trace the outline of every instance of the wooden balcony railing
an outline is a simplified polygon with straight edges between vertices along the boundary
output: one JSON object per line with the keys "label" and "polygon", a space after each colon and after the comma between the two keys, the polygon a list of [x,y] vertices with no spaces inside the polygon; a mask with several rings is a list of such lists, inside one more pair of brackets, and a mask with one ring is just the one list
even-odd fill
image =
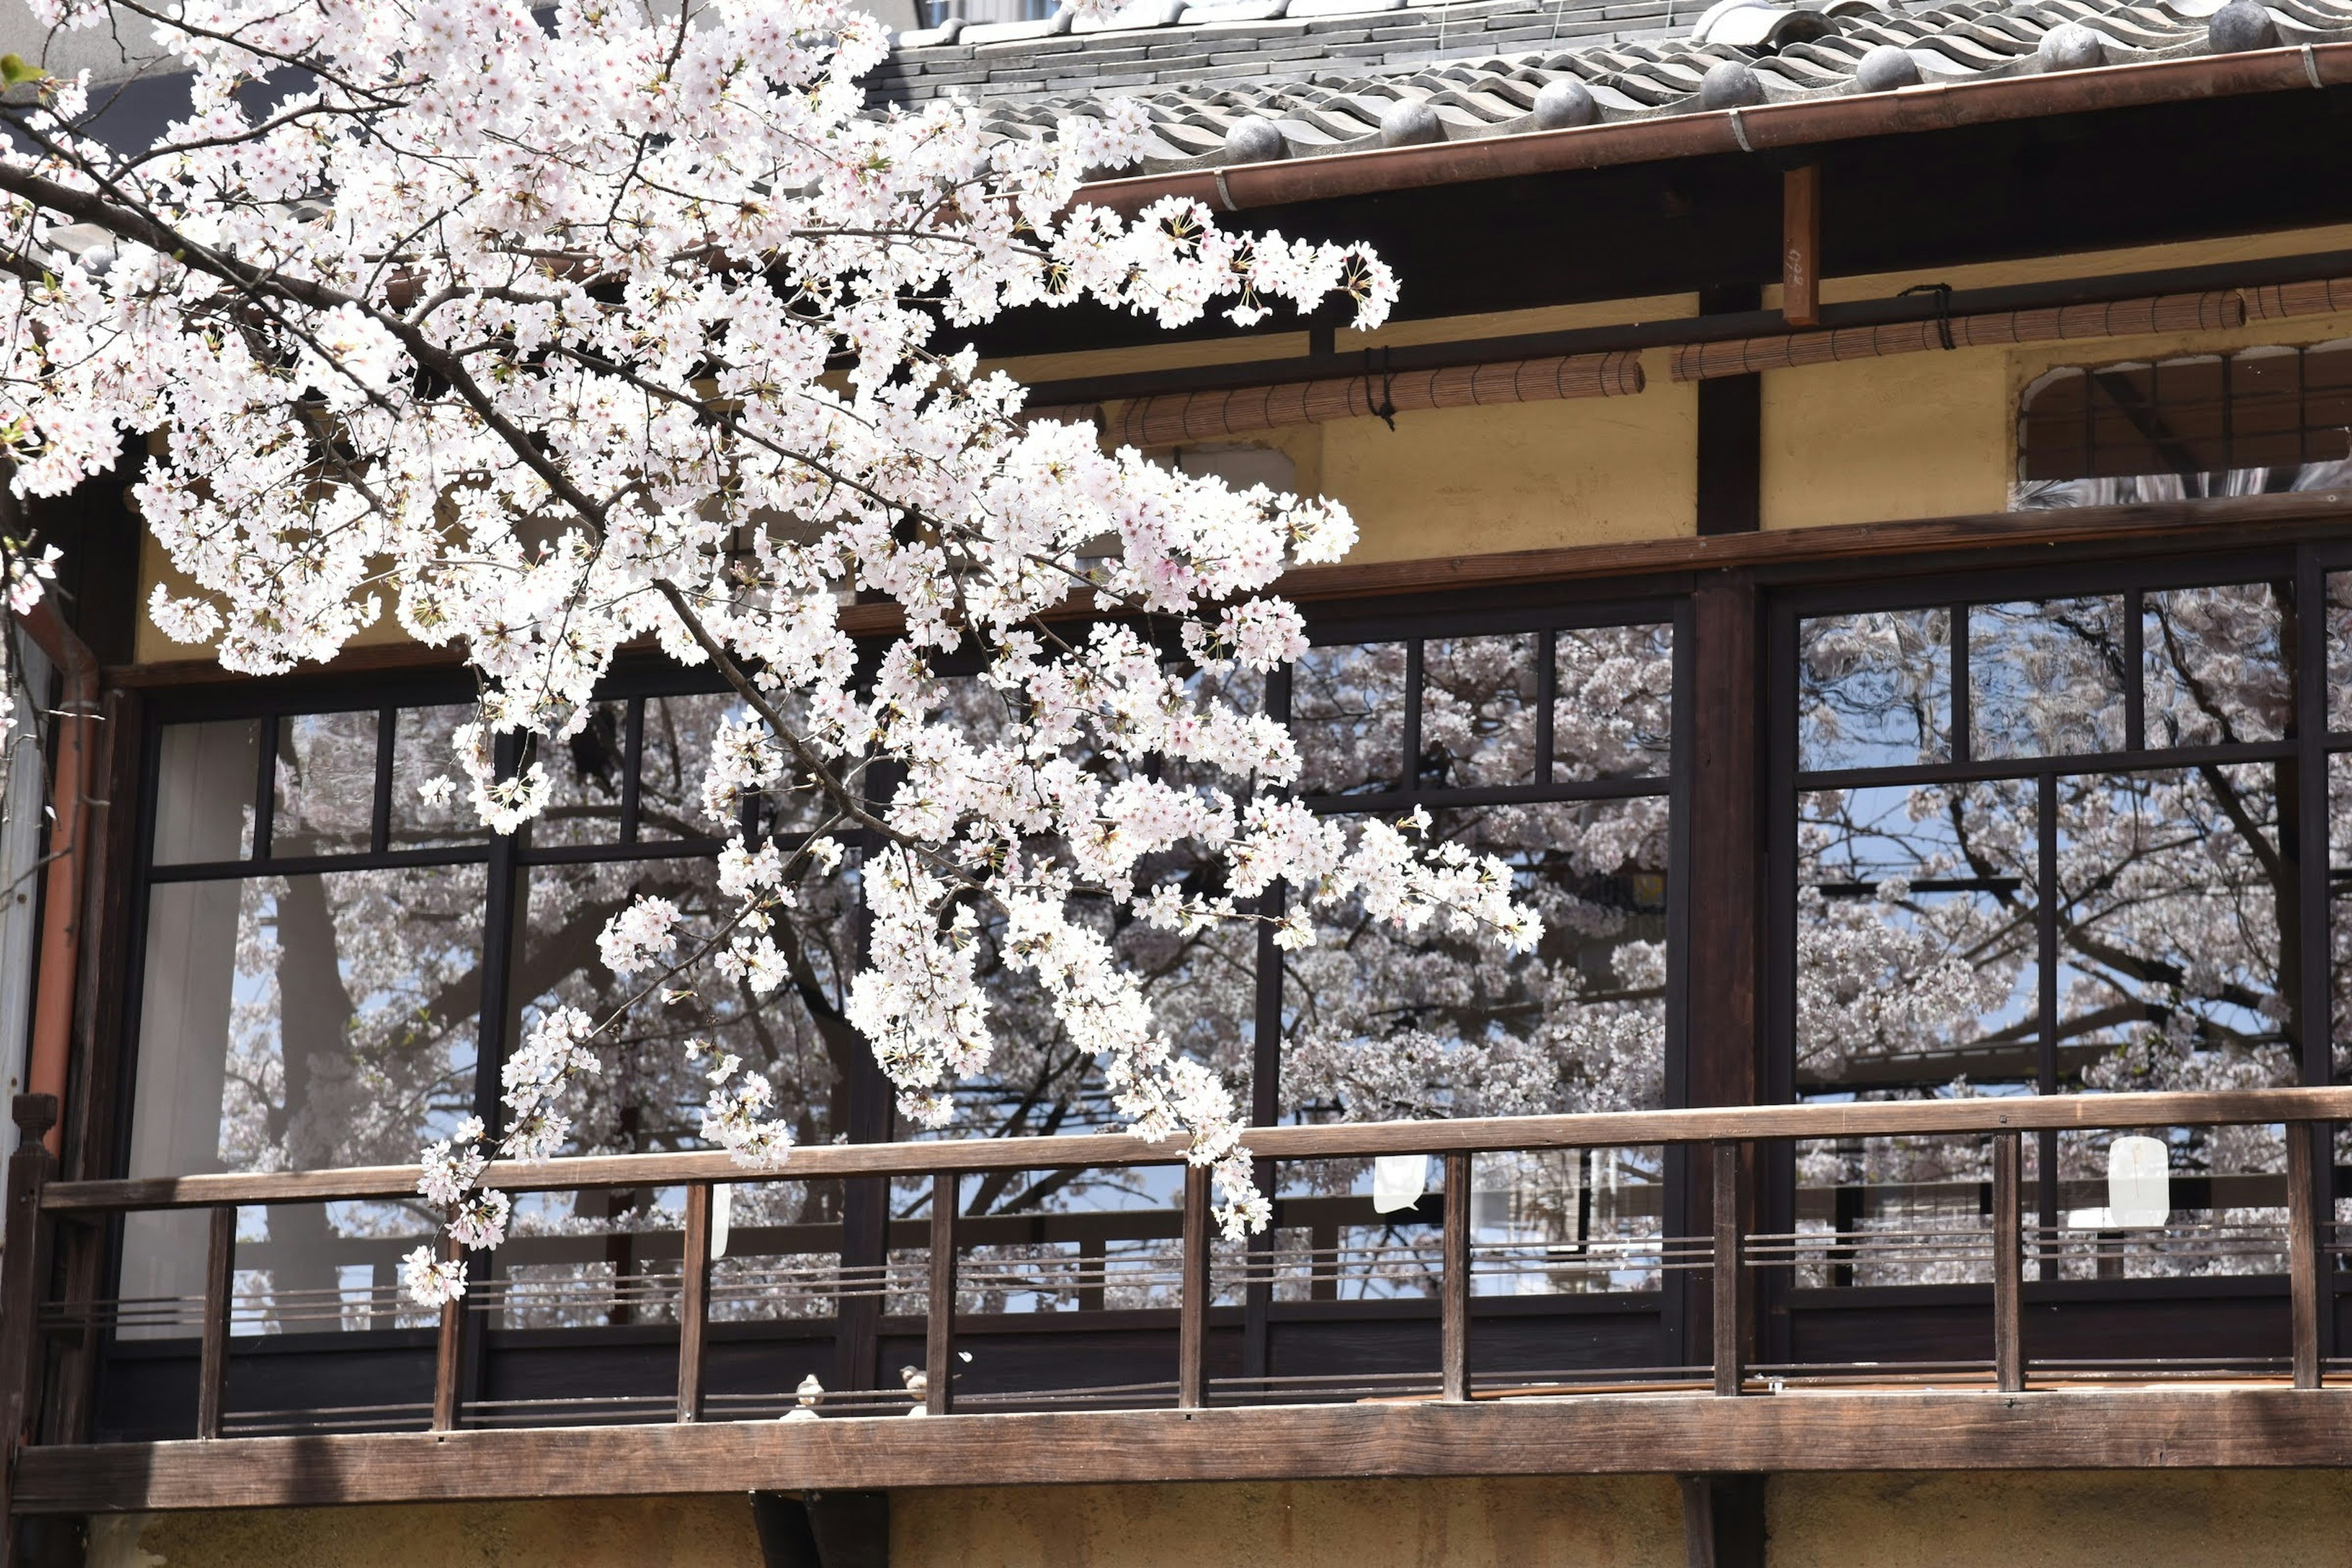
{"label": "wooden balcony railing", "polygon": [[[1706,1275],[1712,1342],[1702,1386],[1724,1400],[1759,1391],[1748,1361],[1754,1329],[1749,1283],[1759,1269],[1786,1267],[1801,1245],[1842,1246],[1844,1232],[1748,1236],[1757,1144],[1968,1134],[1990,1142],[1990,1313],[1985,1331],[1992,1390],[2014,1394],[2028,1384],[2021,1323],[2029,1258],[2050,1256],[2044,1226],[2056,1188],[2028,1215],[2022,1140],[2038,1133],[2278,1125],[2284,1129],[2284,1173],[2210,1176],[2212,1205],[2284,1207],[2289,1355],[2282,1371],[2296,1390],[2323,1384],[2323,1287],[2336,1251],[2328,1123],[2352,1121],[2352,1087],[2208,1093],[2168,1093],[1773,1106],[1399,1123],[1264,1127],[1247,1135],[1252,1152],[1265,1161],[1326,1161],[1421,1153],[1444,1162],[1436,1227],[1437,1405],[1462,1405],[1473,1399],[1473,1159],[1480,1154],[1685,1146],[1691,1179],[1710,1188],[1711,1237],[1678,1238],[1661,1222],[1656,1265]],[[703,1423],[711,1301],[713,1187],[749,1182],[884,1178],[930,1182],[923,1409],[936,1416],[958,1411],[958,1253],[1008,1222],[959,1215],[958,1179],[972,1173],[1181,1165],[1182,1148],[1115,1134],[1010,1140],[819,1146],[798,1150],[776,1171],[746,1171],[720,1152],[600,1156],[491,1167],[486,1182],[512,1193],[685,1188],[676,1304],[677,1330],[673,1425]],[[239,1206],[415,1198],[413,1166],[73,1182],[56,1180],[37,1133],[54,1115],[54,1103],[23,1097],[16,1115],[30,1135],[8,1167],[5,1250],[0,1258],[0,1414],[13,1455],[32,1436],[54,1232],[142,1211],[202,1210],[209,1213],[194,1432],[206,1442],[225,1439]],[[1212,1405],[1213,1215],[1206,1173],[1186,1166],[1181,1189],[1173,1405],[1190,1412]],[[439,1317],[429,1426],[445,1434],[462,1426],[463,1305],[452,1304]],[[1105,1216],[1055,1216],[1073,1237]]]}

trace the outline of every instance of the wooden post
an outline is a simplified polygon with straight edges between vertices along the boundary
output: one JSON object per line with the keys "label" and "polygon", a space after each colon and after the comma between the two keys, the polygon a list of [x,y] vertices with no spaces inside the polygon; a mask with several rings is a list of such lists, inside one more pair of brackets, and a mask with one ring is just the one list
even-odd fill
{"label": "wooden post", "polygon": [[16,1096],[11,1108],[21,1142],[7,1163],[5,1182],[5,1253],[0,1253],[0,1568],[15,1562],[15,1521],[10,1511],[16,1453],[29,1438],[37,1401],[40,1350],[38,1310],[47,1273],[49,1228],[40,1212],[41,1191],[55,1172],[55,1159],[43,1142],[59,1115],[57,1097],[46,1094]]}
{"label": "wooden post", "polygon": [[237,1207],[233,1205],[219,1205],[211,1209],[203,1313],[196,1435],[202,1440],[221,1436],[229,1352]]}
{"label": "wooden post", "polygon": [[680,1424],[698,1421],[702,1416],[705,1351],[711,1246],[713,1190],[709,1183],[695,1183],[687,1187],[682,1245],[682,1277],[678,1310],[679,1334],[676,1418]]}
{"label": "wooden post", "polygon": [[1727,1396],[1739,1394],[1743,1380],[1742,1337],[1745,1322],[1745,1272],[1741,1266],[1742,1146],[1736,1142],[1720,1142],[1713,1145],[1713,1342],[1714,1393]]}
{"label": "wooden post", "polygon": [[1821,171],[1818,164],[1806,164],[1784,174],[1784,217],[1782,310],[1785,322],[1791,327],[1811,327],[1820,324],[1819,278],[1821,201]]}
{"label": "wooden post", "polygon": [[1994,1357],[1997,1388],[2007,1393],[2025,1387],[2021,1340],[2021,1142],[2018,1132],[2000,1132],[1994,1135],[1992,1199],[1993,1245]]}
{"label": "wooden post", "polygon": [[[464,1322],[462,1297],[443,1303],[437,1332],[432,1431],[451,1431],[457,1426]],[[449,1260],[463,1263],[465,1249],[453,1238],[445,1237],[445,1255]]]}
{"label": "wooden post", "polygon": [[1471,1155],[1457,1151],[1444,1156],[1444,1203],[1441,1289],[1441,1369],[1442,1398],[1454,1403],[1470,1398],[1469,1355],[1469,1315],[1471,1260]]}
{"label": "wooden post", "polygon": [[1182,1251],[1180,1281],[1178,1407],[1192,1409],[1206,1407],[1205,1342],[1211,1286],[1210,1215],[1209,1205],[1210,1175],[1206,1168],[1188,1163],[1184,1168]]}
{"label": "wooden post", "polygon": [[2314,1390],[2321,1386],[2320,1329],[2320,1230],[2315,1211],[2317,1186],[2313,1153],[2314,1124],[2290,1121],[2284,1126],[2287,1149],[2288,1258],[2290,1283],[2292,1363],[2294,1387]]}
{"label": "wooden post", "polygon": [[1098,1236],[1082,1238],[1079,1244],[1079,1259],[1077,1305],[1080,1310],[1101,1311],[1106,1306],[1108,1267],[1106,1240]]}
{"label": "wooden post", "polygon": [[934,1176],[929,1236],[929,1294],[927,1331],[925,1410],[930,1415],[949,1415],[952,1409],[953,1329],[957,1285],[956,1223],[960,1203],[960,1180],[957,1173],[943,1172]]}

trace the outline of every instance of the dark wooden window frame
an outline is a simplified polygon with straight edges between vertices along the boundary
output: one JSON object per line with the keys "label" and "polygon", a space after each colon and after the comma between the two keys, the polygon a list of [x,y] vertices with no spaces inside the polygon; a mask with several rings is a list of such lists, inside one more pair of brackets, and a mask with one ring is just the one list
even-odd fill
{"label": "dark wooden window frame", "polygon": [[[1805,788],[1889,782],[1953,782],[2155,769],[2228,752],[2227,761],[2293,759],[2297,764],[2300,1013],[2310,1021],[2298,1064],[2305,1085],[2332,1082],[2328,759],[2352,752],[2352,731],[2327,731],[2327,577],[2352,568],[2352,542],[2324,541],[2238,550],[2069,552],[2055,561],[2025,564],[2018,550],[1960,563],[1948,574],[1927,575],[1918,561],[1890,563],[1845,582],[1822,585],[1790,582],[1770,595],[1766,614],[1765,773],[1768,942],[1760,984],[1764,1076],[1758,1099],[1764,1103],[1795,1102],[1797,935],[1797,797]],[[1799,622],[1812,616],[2103,594],[2126,595],[2125,620],[2136,649],[2142,592],[2247,583],[2291,584],[2295,608],[2291,733],[2285,741],[2195,750],[2147,747],[2140,711],[2138,670],[2130,672],[2127,746],[2114,752],[1970,762],[1958,740],[1957,760],[1944,763],[1810,773],[1799,768]],[[2073,1296],[2119,1300],[2230,1295],[2241,1288],[2238,1280],[2103,1281],[2054,1288]],[[1762,1226],[1783,1233],[1794,1228],[1794,1147],[1771,1148],[1761,1181]],[[1764,1361],[1790,1360],[1791,1289],[1784,1279],[1759,1280]],[[2039,1074],[2044,1092],[2053,1088],[2056,1020],[2049,997],[2056,975],[2042,963]],[[2332,1304],[2321,1314],[2323,1354],[2333,1355],[2346,1270],[2331,1266],[2326,1277]],[[1976,1288],[1916,1286],[1845,1291],[1856,1298],[1905,1296],[1930,1305]],[[2343,1173],[2322,1166],[2322,1214],[2346,1188]],[[2042,1186],[2042,1224],[2055,1224],[2056,1191]],[[2054,1168],[2056,1137],[2044,1135],[2041,1169]],[[2051,845],[2046,832],[2038,848],[2047,879]],[[1967,633],[1957,616],[1956,647]]]}

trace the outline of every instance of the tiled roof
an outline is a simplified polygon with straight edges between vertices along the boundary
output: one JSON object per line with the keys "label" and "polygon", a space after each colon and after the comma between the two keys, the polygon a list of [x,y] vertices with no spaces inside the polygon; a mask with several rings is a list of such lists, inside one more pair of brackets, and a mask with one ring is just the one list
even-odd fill
{"label": "tiled roof", "polygon": [[1140,172],[1160,173],[1422,142],[1466,140],[1537,129],[2074,68],[2352,38],[2352,0],[2168,0],[2155,5],[2104,0],[1968,1],[1907,9],[1895,0],[1811,0],[1799,7],[1732,0],[1704,12],[1689,0],[1254,0],[1220,4],[1140,0],[1113,24],[1076,24],[1067,11],[1045,21],[946,26],[908,34],[868,81],[872,104],[913,104],[958,90],[982,106],[991,130],[1005,137],[1037,138],[1109,97],[1140,97],[1149,106],[1157,134]]}

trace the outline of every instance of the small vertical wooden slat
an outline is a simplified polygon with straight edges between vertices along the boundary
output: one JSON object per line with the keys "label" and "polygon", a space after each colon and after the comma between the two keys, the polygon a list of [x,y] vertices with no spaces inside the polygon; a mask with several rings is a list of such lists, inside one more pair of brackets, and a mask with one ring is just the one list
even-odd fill
{"label": "small vertical wooden slat", "polygon": [[681,1286],[678,1310],[679,1333],[676,1419],[678,1423],[695,1423],[702,1418],[704,1366],[712,1230],[713,1189],[709,1183],[696,1183],[687,1188],[682,1243]]}
{"label": "small vertical wooden slat", "polygon": [[42,1140],[58,1121],[58,1102],[51,1095],[17,1095],[12,1104],[12,1114],[20,1134],[19,1147],[7,1163],[5,1183],[5,1250],[0,1250],[0,1568],[14,1561],[15,1528],[10,1508],[17,1449],[28,1438],[37,1398],[40,1349],[37,1317],[49,1260],[49,1226],[39,1209],[43,1188],[55,1173],[55,1160]]}
{"label": "small vertical wooden slat", "polygon": [[1712,1314],[1714,1391],[1718,1395],[1738,1395],[1744,1374],[1741,1352],[1744,1323],[1745,1272],[1740,1264],[1742,1179],[1741,1146],[1734,1142],[1713,1145],[1713,1310]]}
{"label": "small vertical wooden slat", "polygon": [[[432,1426],[432,1431],[454,1431],[457,1424],[462,1359],[464,1300],[457,1299],[443,1303],[437,1333]],[[450,1261],[463,1262],[465,1250],[455,1239],[445,1237],[445,1255]]]}
{"label": "small vertical wooden slat", "polygon": [[2000,1391],[2014,1392],[2025,1387],[2021,1340],[2021,1141],[2017,1132],[2000,1132],[1994,1136],[1992,1197],[1994,1337],[1996,1385]]}
{"label": "small vertical wooden slat", "polygon": [[1819,164],[1808,164],[1788,171],[1784,176],[1784,215],[1782,311],[1787,325],[1810,328],[1819,324],[1819,267],[1821,220],[1821,172]]}
{"label": "small vertical wooden slat", "polygon": [[1210,1173],[1204,1167],[1185,1165],[1182,1220],[1182,1257],[1181,1268],[1178,1407],[1192,1409],[1206,1406],[1205,1344],[1211,1285]]}
{"label": "small vertical wooden slat", "polygon": [[1448,1402],[1466,1401],[1470,1397],[1469,1351],[1471,1158],[1467,1152],[1448,1152],[1444,1159],[1444,1207],[1442,1246],[1441,1314],[1442,1397]]}
{"label": "small vertical wooden slat", "polygon": [[1079,1260],[1077,1304],[1079,1310],[1099,1311],[1106,1309],[1108,1267],[1106,1241],[1101,1236],[1084,1237],[1079,1244]]}
{"label": "small vertical wooden slat", "polygon": [[945,1415],[952,1410],[953,1328],[957,1287],[956,1223],[960,1203],[960,1179],[956,1173],[940,1173],[934,1177],[929,1237],[929,1296],[927,1331],[925,1411],[930,1415]]}
{"label": "small vertical wooden slat", "polygon": [[232,1205],[220,1205],[211,1209],[202,1328],[196,1436],[201,1439],[217,1438],[222,1430],[230,1337],[235,1246],[237,1208]]}
{"label": "small vertical wooden slat", "polygon": [[2289,1121],[2284,1127],[2287,1150],[2288,1238],[2293,1377],[2296,1388],[2312,1389],[2321,1387],[2319,1234],[2315,1207],[2317,1184],[2313,1156],[2313,1124]]}

